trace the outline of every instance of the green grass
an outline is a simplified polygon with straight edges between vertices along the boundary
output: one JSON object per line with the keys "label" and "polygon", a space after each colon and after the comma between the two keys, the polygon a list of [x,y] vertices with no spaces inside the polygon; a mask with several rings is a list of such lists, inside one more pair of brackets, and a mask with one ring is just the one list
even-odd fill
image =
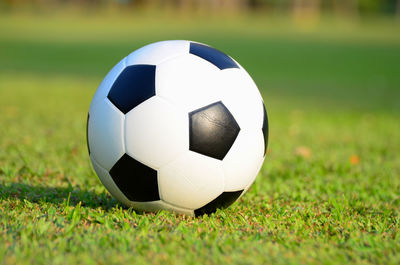
{"label": "green grass", "polygon": [[[0,173],[0,260],[5,264],[111,264],[143,263],[162,264],[252,264],[256,263],[291,264],[400,264],[400,157],[400,45],[399,24],[384,22],[366,24],[353,22],[321,23],[305,30],[289,23],[265,21],[259,18],[224,19],[225,23],[190,21],[165,23],[160,19],[150,24],[129,18],[101,19],[95,17],[39,18],[2,16],[0,20]],[[264,96],[270,119],[270,149],[265,163],[254,185],[242,199],[227,209],[208,216],[193,218],[166,212],[141,214],[124,208],[111,198],[92,170],[86,149],[85,128],[87,110],[96,87],[113,64],[133,50],[152,41],[177,38],[193,39],[211,44],[229,53],[245,66],[254,77]]]}

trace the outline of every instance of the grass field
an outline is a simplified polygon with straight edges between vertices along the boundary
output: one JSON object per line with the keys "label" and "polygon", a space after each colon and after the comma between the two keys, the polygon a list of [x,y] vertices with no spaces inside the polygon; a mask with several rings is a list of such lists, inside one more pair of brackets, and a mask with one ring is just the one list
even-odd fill
{"label": "grass field", "polygon": [[[322,264],[400,264],[400,23],[387,21],[357,22],[353,21],[325,22],[297,26],[279,19],[268,21],[258,18],[195,20],[176,21],[150,18],[134,19],[123,17],[73,17],[13,16],[0,16],[0,260],[4,264],[229,264]],[[143,214],[121,207],[106,191],[92,170],[86,148],[85,137],[86,117],[91,98],[97,86],[110,68],[128,53],[147,43],[163,39],[192,39],[210,44],[227,52],[239,61],[253,76],[263,95],[270,117],[270,142],[268,156],[255,184],[243,198],[229,208],[209,216],[194,218],[164,212]]]}

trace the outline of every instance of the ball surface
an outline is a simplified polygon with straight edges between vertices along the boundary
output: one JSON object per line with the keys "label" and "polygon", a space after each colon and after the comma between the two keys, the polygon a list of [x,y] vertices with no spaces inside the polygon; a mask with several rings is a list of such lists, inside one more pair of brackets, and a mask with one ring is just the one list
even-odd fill
{"label": "ball surface", "polygon": [[109,192],[122,203],[140,211],[157,211],[163,209],[195,216],[214,212],[218,208],[227,207],[244,194],[254,181],[264,161],[268,140],[268,121],[262,98],[254,82],[245,70],[229,56],[207,45],[189,41],[162,41],[145,46],[135,51],[123,59],[109,72],[96,91],[90,106],[87,125],[87,138],[89,152],[92,164],[98,176]]}

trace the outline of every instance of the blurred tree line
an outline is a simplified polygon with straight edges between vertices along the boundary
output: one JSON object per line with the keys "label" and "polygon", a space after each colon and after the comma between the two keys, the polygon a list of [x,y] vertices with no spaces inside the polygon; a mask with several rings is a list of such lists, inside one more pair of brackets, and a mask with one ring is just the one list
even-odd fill
{"label": "blurred tree line", "polygon": [[303,13],[323,13],[345,15],[396,15],[400,16],[400,0],[0,0],[0,7],[3,11],[21,9],[39,9],[54,8],[64,6],[71,6],[79,8],[101,8],[120,7],[126,9],[154,9],[158,10],[169,9],[176,9],[188,11],[244,12],[248,11],[285,13],[292,12],[296,14]]}

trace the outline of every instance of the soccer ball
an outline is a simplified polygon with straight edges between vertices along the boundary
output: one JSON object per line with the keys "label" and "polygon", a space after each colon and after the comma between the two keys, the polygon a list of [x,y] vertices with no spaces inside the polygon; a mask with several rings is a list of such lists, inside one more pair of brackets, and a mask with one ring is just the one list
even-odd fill
{"label": "soccer ball", "polygon": [[157,211],[163,209],[195,216],[212,213],[218,208],[226,208],[246,192],[255,179],[264,161],[268,139],[268,120],[262,98],[254,82],[248,74],[237,62],[227,55],[209,46],[195,42],[178,40],[157,42],[138,49],[120,61],[107,75],[98,88],[91,103],[87,121],[87,141],[91,162],[100,180],[112,195],[122,203],[139,211]]}

